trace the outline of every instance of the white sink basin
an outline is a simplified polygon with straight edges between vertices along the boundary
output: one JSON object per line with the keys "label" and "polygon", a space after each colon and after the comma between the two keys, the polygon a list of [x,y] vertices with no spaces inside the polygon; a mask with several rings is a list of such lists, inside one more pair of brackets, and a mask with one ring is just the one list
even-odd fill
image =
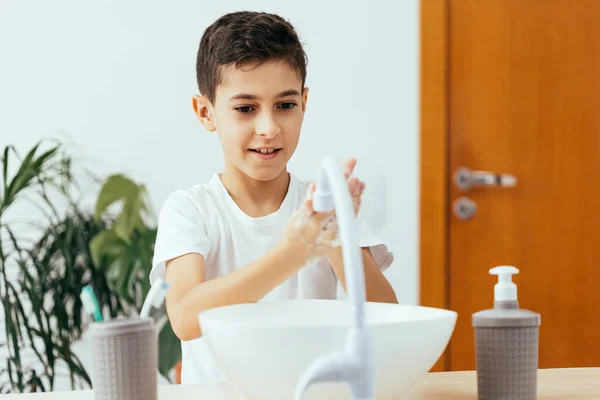
{"label": "white sink basin", "polygon": [[[199,315],[200,325],[209,350],[228,381],[250,400],[290,400],[294,398],[294,391],[299,378],[311,363],[320,356],[342,350],[345,345],[348,329],[351,324],[351,304],[347,301],[317,300],[292,300],[276,302],[263,302],[222,307],[206,311]],[[452,311],[425,307],[378,303],[365,303],[365,309],[367,325],[374,341],[377,367],[376,386],[377,400],[396,400],[403,397],[417,380],[427,373],[444,351],[454,330],[457,314]],[[349,392],[343,383],[321,383],[310,387],[306,393],[305,400],[328,399],[348,399]]]}

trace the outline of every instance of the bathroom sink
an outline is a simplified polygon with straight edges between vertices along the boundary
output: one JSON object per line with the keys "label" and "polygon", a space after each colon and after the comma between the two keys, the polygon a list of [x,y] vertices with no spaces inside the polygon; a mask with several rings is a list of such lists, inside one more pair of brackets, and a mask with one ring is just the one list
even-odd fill
{"label": "bathroom sink", "polygon": [[[353,314],[351,302],[331,300],[290,300],[232,305],[209,310],[199,314],[199,322],[207,345],[219,368],[230,384],[250,400],[285,400],[294,398],[294,390],[303,372],[318,358],[324,354],[334,353],[344,347]],[[455,326],[457,314],[448,310],[416,306],[379,303],[364,303],[366,326],[373,340],[376,364],[376,378],[375,391],[377,400],[393,400],[402,399],[416,382],[427,373],[439,358],[448,344]],[[310,387],[305,394],[304,400],[329,399],[348,399],[348,387],[341,383],[319,383]]]}

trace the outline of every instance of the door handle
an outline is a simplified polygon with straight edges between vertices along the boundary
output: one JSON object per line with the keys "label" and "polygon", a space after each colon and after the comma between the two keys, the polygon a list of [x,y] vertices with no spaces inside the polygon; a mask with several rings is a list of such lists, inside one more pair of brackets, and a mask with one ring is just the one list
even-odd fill
{"label": "door handle", "polygon": [[517,183],[517,179],[514,175],[506,174],[498,174],[493,172],[483,171],[472,171],[471,169],[464,167],[459,167],[454,174],[454,184],[462,191],[467,191],[474,187],[514,187]]}

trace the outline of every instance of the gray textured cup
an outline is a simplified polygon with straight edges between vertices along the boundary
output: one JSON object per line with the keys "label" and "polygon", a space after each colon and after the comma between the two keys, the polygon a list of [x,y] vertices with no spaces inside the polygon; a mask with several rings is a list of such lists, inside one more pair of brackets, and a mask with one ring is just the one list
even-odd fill
{"label": "gray textured cup", "polygon": [[135,318],[92,323],[91,328],[93,361],[92,382],[95,400],[157,400],[157,376],[158,360],[157,337],[154,323],[150,320],[143,320]]}
{"label": "gray textured cup", "polygon": [[475,329],[476,365],[478,392],[478,400],[537,400],[537,381],[540,315],[527,310],[518,309],[518,302],[509,302],[496,302],[494,309],[482,311],[473,315],[473,325]]}

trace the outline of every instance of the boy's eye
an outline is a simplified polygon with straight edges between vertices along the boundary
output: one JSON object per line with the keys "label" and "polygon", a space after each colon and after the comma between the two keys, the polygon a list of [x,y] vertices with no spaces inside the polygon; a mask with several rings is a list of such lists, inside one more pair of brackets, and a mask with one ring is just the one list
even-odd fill
{"label": "boy's eye", "polygon": [[241,113],[244,114],[250,113],[253,109],[253,107],[249,106],[242,106],[240,107],[236,107],[236,110]]}
{"label": "boy's eye", "polygon": [[293,109],[296,105],[295,103],[291,102],[287,102],[279,105],[279,107],[285,110],[289,110]]}

